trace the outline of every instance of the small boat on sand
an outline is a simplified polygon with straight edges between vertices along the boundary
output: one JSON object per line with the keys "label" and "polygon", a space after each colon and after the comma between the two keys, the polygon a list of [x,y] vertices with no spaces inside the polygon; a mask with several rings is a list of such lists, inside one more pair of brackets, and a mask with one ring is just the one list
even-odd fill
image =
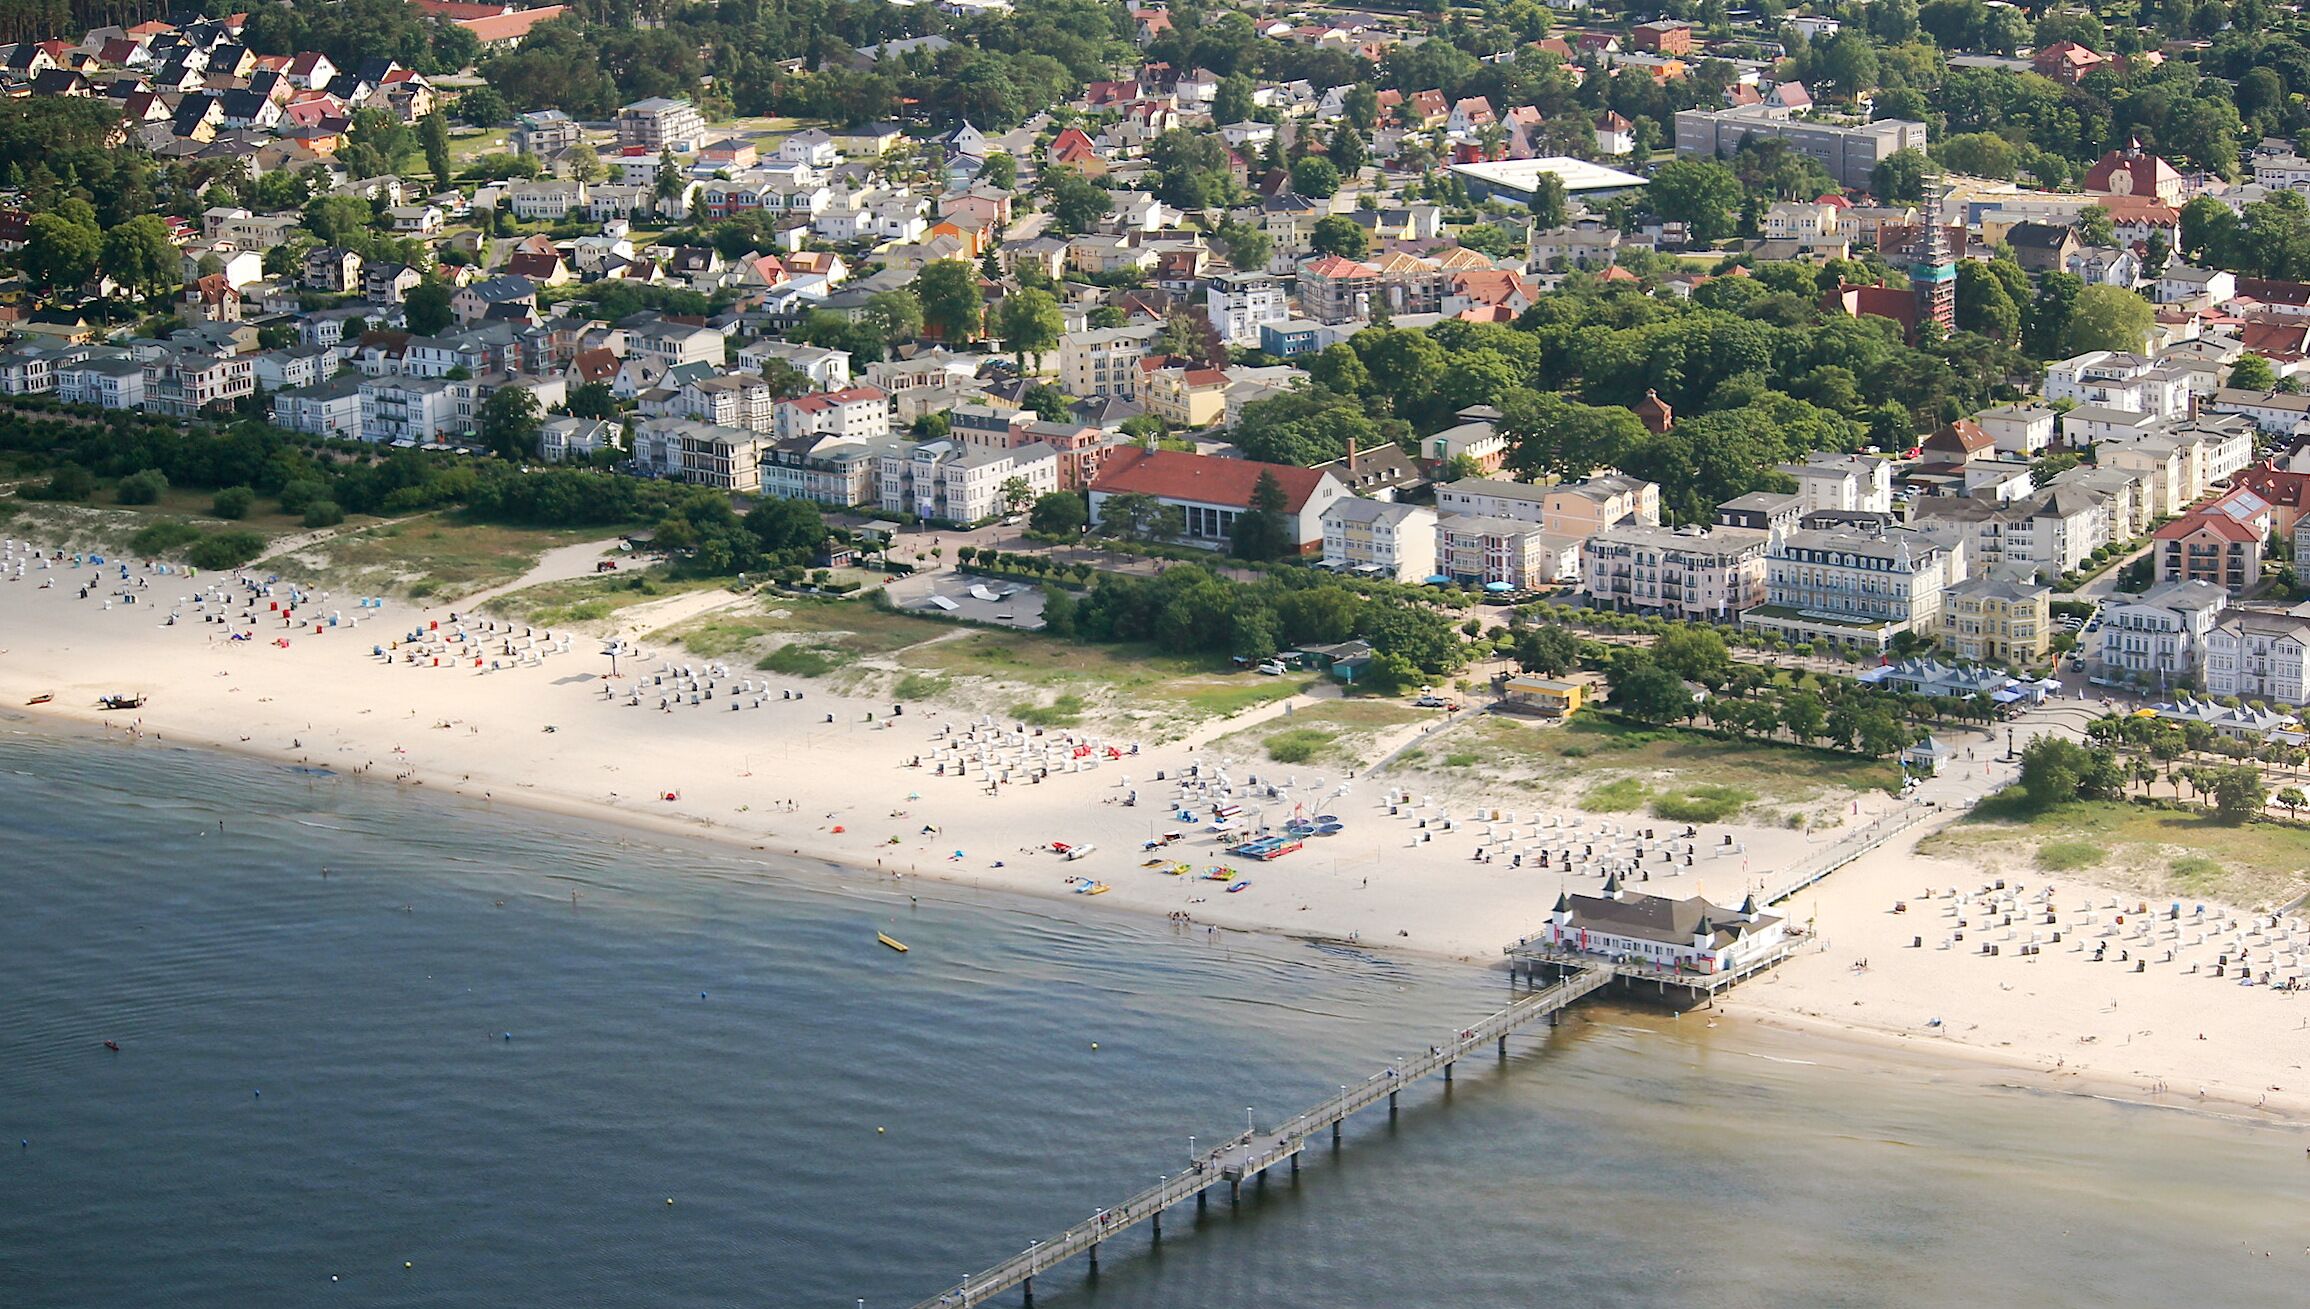
{"label": "small boat on sand", "polygon": [[1225,891],[1230,894],[1240,892],[1248,888],[1251,884],[1250,879],[1241,879],[1233,882],[1225,887]]}
{"label": "small boat on sand", "polygon": [[53,693],[42,693],[27,700],[26,705],[30,706],[50,703],[54,698]]}
{"label": "small boat on sand", "polygon": [[910,949],[907,945],[886,933],[878,931],[875,937],[879,943],[898,953],[906,953]]}
{"label": "small boat on sand", "polygon": [[1076,886],[1077,894],[1094,895],[1107,893],[1111,888],[1108,884],[1100,881],[1088,881]]}

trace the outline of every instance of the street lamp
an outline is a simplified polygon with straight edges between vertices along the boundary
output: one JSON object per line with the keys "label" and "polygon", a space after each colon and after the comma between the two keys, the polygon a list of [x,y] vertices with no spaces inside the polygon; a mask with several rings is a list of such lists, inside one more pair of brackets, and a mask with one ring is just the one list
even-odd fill
{"label": "street lamp", "polygon": [[1254,1111],[1252,1107],[1247,1107],[1246,1111],[1247,1119],[1247,1137],[1255,1131],[1254,1116]]}
{"label": "street lamp", "polygon": [[1191,1163],[1197,1158],[1195,1147],[1196,1138],[1192,1135],[1189,1136],[1190,1156]]}

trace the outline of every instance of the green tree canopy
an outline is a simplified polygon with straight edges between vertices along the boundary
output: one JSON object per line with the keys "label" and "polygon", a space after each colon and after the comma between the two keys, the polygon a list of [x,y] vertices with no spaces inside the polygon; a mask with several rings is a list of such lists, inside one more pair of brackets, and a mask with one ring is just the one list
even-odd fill
{"label": "green tree canopy", "polygon": [[969,263],[958,260],[938,260],[923,266],[912,284],[912,289],[919,302],[925,327],[937,331],[945,341],[955,344],[963,344],[975,339],[980,329],[984,308],[977,270]]}

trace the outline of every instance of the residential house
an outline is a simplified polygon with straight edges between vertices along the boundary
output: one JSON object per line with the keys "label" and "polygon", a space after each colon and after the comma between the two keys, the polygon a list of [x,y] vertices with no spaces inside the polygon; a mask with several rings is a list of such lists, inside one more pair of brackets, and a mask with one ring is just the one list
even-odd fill
{"label": "residential house", "polygon": [[2164,688],[2195,685],[2202,672],[2210,636],[2229,597],[2223,586],[2198,579],[2160,583],[2138,597],[2114,596],[2103,606],[2098,641],[2094,642],[2089,662],[2096,676],[2131,680]]}
{"label": "residential house", "polygon": [[1436,572],[1436,513],[1430,508],[1347,495],[1333,501],[1322,514],[1323,543],[1322,566],[1333,570],[1406,583],[1421,583]]}
{"label": "residential house", "polygon": [[1141,376],[1134,396],[1151,413],[1169,423],[1192,430],[1218,425],[1226,418],[1228,378],[1223,370],[1169,364],[1153,356],[1140,360]]}
{"label": "residential house", "polygon": [[1766,601],[1766,550],[1771,538],[1769,532],[1724,526],[1673,529],[1633,520],[1589,534],[1582,548],[1581,588],[1592,603],[1605,607],[1666,615],[1678,619],[1725,623]]}
{"label": "residential house", "polygon": [[1253,346],[1260,343],[1262,326],[1283,322],[1290,318],[1286,283],[1280,278],[1263,271],[1217,273],[1206,281],[1206,311],[1208,320],[1229,346]]}
{"label": "residential house", "polygon": [[1892,506],[1892,467],[1890,461],[1875,456],[1814,454],[1803,464],[1783,467],[1782,471],[1797,479],[1801,513],[1808,514],[1821,511],[1875,513],[1890,513]]}
{"label": "residential house", "polygon": [[270,413],[274,426],[323,439],[362,439],[362,389],[365,379],[356,373],[346,373],[306,386],[277,391],[271,396]]}
{"label": "residential house", "polygon": [[1988,572],[1946,587],[1940,638],[1960,660],[2018,668],[2039,665],[2046,660],[2051,642],[2050,587],[2039,582],[2015,580],[2001,572]]}
{"label": "residential house", "polygon": [[458,289],[451,297],[451,309],[460,324],[471,324],[493,316],[503,317],[501,310],[510,307],[533,314],[536,306],[536,285],[526,278],[512,275],[501,275],[471,283]]}
{"label": "residential house", "polygon": [[1460,410],[1455,416],[1458,421],[1452,426],[1420,438],[1419,459],[1436,470],[1446,470],[1457,460],[1466,459],[1484,474],[1496,472],[1504,462],[1508,451],[1508,440],[1499,428],[1500,412],[1490,406],[1479,405]]}
{"label": "residential house", "polygon": [[888,435],[891,429],[890,395],[876,386],[865,385],[778,400],[774,409],[774,428],[781,441],[809,434],[868,442]]}
{"label": "residential house", "polygon": [[1058,354],[1059,384],[1068,394],[1136,399],[1141,374],[1140,361],[1149,355],[1163,330],[1156,324],[1071,332],[1062,338]]}
{"label": "residential house", "polygon": [[1903,630],[1929,635],[1939,630],[1946,587],[1967,576],[1963,545],[1939,533],[1899,527],[1876,528],[1851,526],[1795,530],[1767,547],[1766,603],[1742,615],[1743,628],[1797,643],[1826,644],[1881,651]]}
{"label": "residential house", "polygon": [[302,282],[308,288],[332,294],[356,293],[360,290],[363,258],[354,251],[337,247],[321,247],[306,253],[302,268]]}
{"label": "residential house", "polygon": [[1524,592],[1578,579],[1581,539],[1556,533],[1541,525],[1509,518],[1445,514],[1436,519],[1435,565],[1437,573],[1465,584]]}
{"label": "residential house", "polygon": [[2221,615],[2207,635],[2204,674],[2205,689],[2210,695],[2297,706],[2310,702],[2310,618],[2299,614],[2233,610]]}
{"label": "residential house", "polygon": [[2260,583],[2267,531],[2211,508],[2184,515],[2152,533],[2159,581],[2202,581],[2222,587],[2234,596]]}
{"label": "residential house", "polygon": [[457,391],[461,384],[444,379],[391,375],[365,378],[357,384],[361,414],[360,437],[369,442],[409,445],[440,445],[462,430],[457,423]]}
{"label": "residential house", "polygon": [[550,157],[579,144],[584,136],[578,123],[561,110],[543,110],[520,114],[508,139],[517,153],[543,157]]}
{"label": "residential house", "polygon": [[1974,416],[1973,423],[1989,435],[1995,454],[2027,459],[2034,458],[2052,445],[2057,413],[2050,405],[2033,402],[2021,402],[1984,410]]}
{"label": "residential house", "polygon": [[653,97],[628,104],[621,109],[616,121],[618,145],[640,146],[654,153],[670,149],[685,150],[703,139],[705,132],[704,120],[695,106],[686,98]]}

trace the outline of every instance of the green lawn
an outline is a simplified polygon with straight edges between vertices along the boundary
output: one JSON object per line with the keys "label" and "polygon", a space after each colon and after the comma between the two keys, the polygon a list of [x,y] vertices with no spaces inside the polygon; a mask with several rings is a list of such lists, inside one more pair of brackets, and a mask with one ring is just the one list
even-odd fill
{"label": "green lawn", "polygon": [[2290,903],[2310,888],[2310,826],[2287,822],[2226,823],[2210,812],[2115,802],[2079,802],[2020,817],[1992,798],[1964,822],[1925,839],[1919,852],[1940,857],[1978,859],[2001,866],[2070,872],[2151,895],[2215,898],[2249,907],[2268,909]]}

